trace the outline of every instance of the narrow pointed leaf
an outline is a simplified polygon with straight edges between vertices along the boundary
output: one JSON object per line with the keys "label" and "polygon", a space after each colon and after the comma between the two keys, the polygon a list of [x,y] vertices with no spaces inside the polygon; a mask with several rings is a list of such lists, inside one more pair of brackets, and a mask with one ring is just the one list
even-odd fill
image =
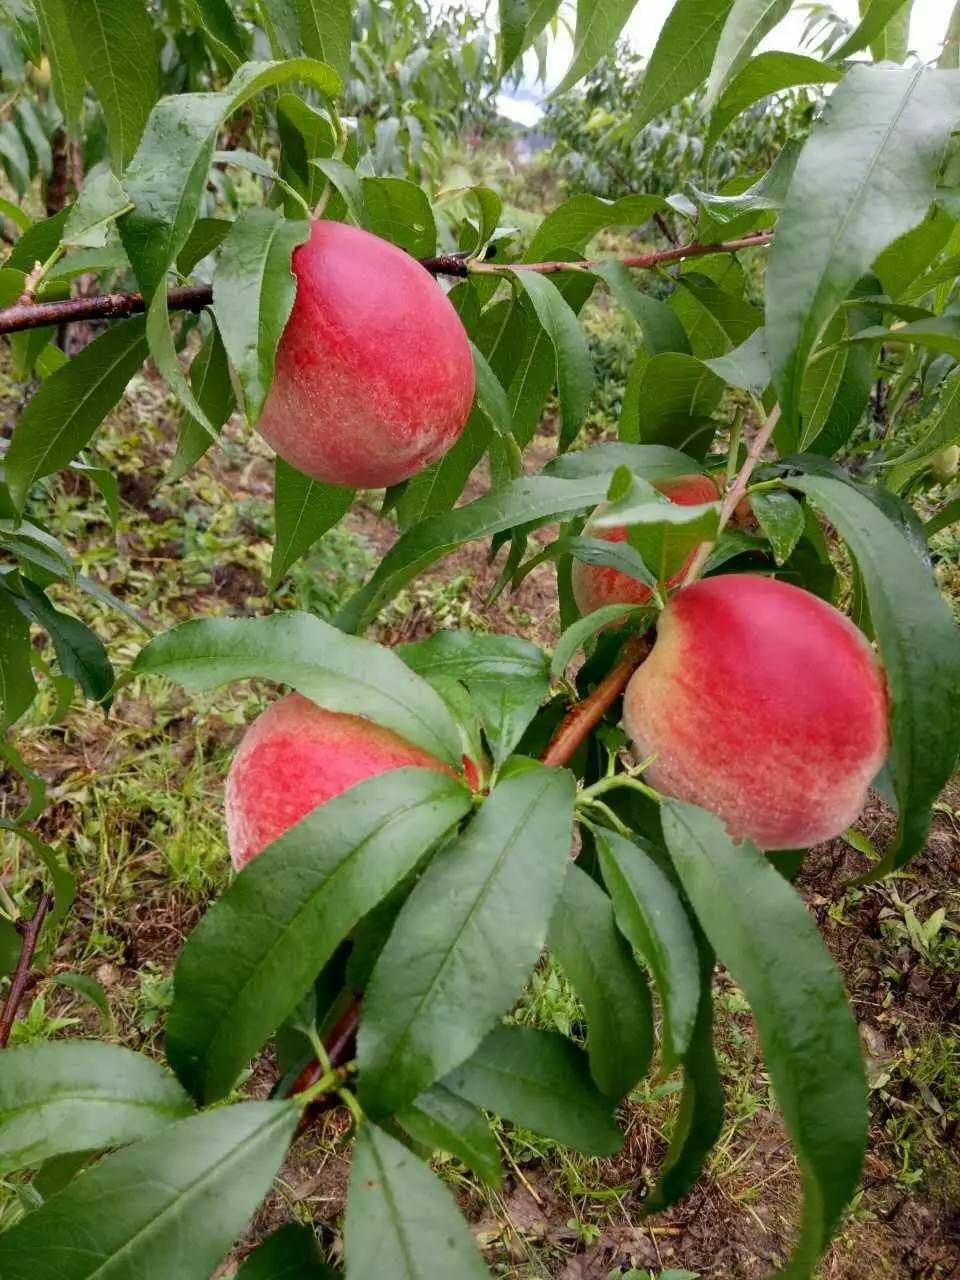
{"label": "narrow pointed leaf", "polygon": [[629,841],[615,833],[596,829],[595,835],[602,873],[612,900],[618,926],[649,967],[654,977],[664,1012],[664,1065],[667,1070],[683,1057],[690,1043],[700,995],[700,987],[696,943],[680,898],[669,879],[639,841]]}
{"label": "narrow pointed leaf", "polygon": [[292,612],[255,619],[209,619],[185,623],[156,638],[142,650],[133,663],[134,671],[162,674],[198,691],[235,680],[257,678],[288,684],[329,710],[365,715],[452,764],[460,764],[459,734],[441,698],[392,652],[369,641],[349,636],[311,614]]}
{"label": "narrow pointed leaf", "polygon": [[85,75],[69,22],[68,8],[72,0],[34,0],[44,48],[50,60],[53,94],[70,131],[78,127],[82,113]]}
{"label": "narrow pointed leaf", "polygon": [[499,0],[500,68],[501,74],[509,70],[523,49],[525,32],[529,15],[529,7],[528,0]]}
{"label": "narrow pointed leaf", "polygon": [[733,0],[719,39],[707,86],[706,107],[712,107],[731,78],[741,69],[764,36],[786,16],[793,4],[793,0]]}
{"label": "narrow pointed leaf", "polygon": [[37,687],[32,672],[32,651],[28,621],[14,603],[11,594],[0,585],[0,730],[5,730],[24,714],[33,702]]}
{"label": "narrow pointed leaf", "polygon": [[623,1137],[614,1120],[612,1099],[601,1094],[592,1080],[587,1055],[559,1033],[501,1025],[491,1032],[470,1058],[444,1078],[443,1084],[454,1092],[489,1111],[591,1156],[612,1155],[622,1147]]}
{"label": "narrow pointed leaf", "polygon": [[181,951],[175,977],[175,997],[168,1024],[167,1054],[180,1079],[205,1103],[227,1094],[243,1067],[287,1016],[343,938],[406,875],[469,808],[469,793],[455,779],[428,769],[395,769],[347,790],[312,812],[254,859],[206,915]]}
{"label": "narrow pointed leaf", "polygon": [[596,64],[612,50],[636,4],[636,0],[578,0],[576,26],[572,60],[562,80],[553,92],[558,95],[570,88],[586,75]]}
{"label": "narrow pointed leaf", "polygon": [[505,779],[492,793],[463,835],[434,859],[405,904],[371,978],[365,1000],[358,1041],[361,1097],[367,1112],[384,1116],[407,1105],[424,1089],[471,1054],[495,1022],[517,998],[544,945],[550,917],[562,887],[571,841],[573,784],[568,772],[540,767]]}
{"label": "narrow pointed leaf", "polygon": [[713,1005],[712,980],[715,958],[701,931],[694,925],[697,941],[700,987],[696,1018],[689,1045],[683,1059],[683,1089],[678,1113],[658,1181],[644,1202],[645,1212],[660,1213],[686,1196],[703,1172],[708,1154],[719,1137],[723,1127],[724,1095],[713,1043]]}
{"label": "narrow pointed leaf", "polygon": [[919,563],[913,546],[868,497],[842,481],[828,476],[806,475],[789,484],[806,495],[836,528],[847,545],[862,575],[890,696],[891,762],[899,811],[899,836],[881,863],[871,869],[871,880],[905,864],[922,847],[929,827],[932,805],[954,769],[960,740],[960,641],[948,607],[941,597],[932,574]]}
{"label": "narrow pointed leaf", "polygon": [[291,1223],[272,1234],[248,1256],[236,1274],[236,1280],[336,1280],[337,1273],[322,1261],[316,1236],[313,1227]]}
{"label": "narrow pointed leaf", "polygon": [[299,19],[300,37],[302,47],[307,56],[329,65],[345,80],[350,68],[350,60],[352,25],[351,0],[295,0]]}
{"label": "narrow pointed leaf", "polygon": [[766,334],[786,429],[799,436],[799,397],[806,362],[818,336],[840,302],[885,246],[921,221],[934,198],[937,173],[946,143],[960,111],[960,75],[916,69],[854,66],[833,94],[823,118],[816,124],[801,153],[779,223],[766,280],[767,315]]}
{"label": "narrow pointed leaf", "polygon": [[734,0],[677,0],[670,11],[649,61],[640,89],[639,101],[629,125],[634,133],[700,86],[709,74],[725,22]]}
{"label": "narrow pointed leaf", "polygon": [[22,507],[35,481],[65,466],[86,446],[97,427],[122,396],[128,383],[146,359],[147,351],[144,319],[136,318],[116,324],[45,381],[31,399],[20,417],[4,462],[5,479],[18,508]]}
{"label": "narrow pointed leaf", "polygon": [[606,1095],[619,1100],[648,1072],[653,1052],[653,1024],[650,994],[645,980],[622,933],[617,929],[613,905],[601,888],[572,862],[567,870],[564,887],[551,923],[548,945],[585,1007],[587,1021],[590,1070],[597,1087]]}
{"label": "narrow pointed leaf", "polygon": [[610,471],[602,477],[588,476],[575,480],[563,480],[548,476],[526,477],[454,511],[430,517],[408,529],[387,554],[370,580],[343,608],[337,618],[337,625],[348,631],[357,630],[420,571],[463,543],[486,537],[530,521],[553,515],[560,516],[591,508],[605,498]]}
{"label": "narrow pointed leaf", "polygon": [[309,551],[322,536],[337,523],[351,506],[356,491],[341,486],[329,485],[308,477],[277,457],[275,465],[275,507],[276,535],[271,568],[271,586],[275,588],[298,559]]}
{"label": "narrow pointed leaf", "polygon": [[516,277],[528,294],[540,324],[549,337],[554,349],[556,377],[562,422],[560,444],[561,452],[572,443],[583,420],[593,392],[594,374],[585,336],[572,310],[549,277],[528,271],[516,271]]}
{"label": "narrow pointed leaf", "polygon": [[489,1280],[489,1273],[451,1194],[420,1159],[382,1129],[366,1121],[360,1127],[353,1154],[344,1230],[347,1280],[369,1280],[377,1276],[411,1280]]}
{"label": "narrow pointed leaf", "polygon": [[798,1280],[811,1274],[858,1184],[867,1136],[866,1084],[858,1033],[844,991],[842,977],[798,895],[776,869],[748,840],[734,845],[718,818],[692,806],[669,800],[661,807],[664,835],[676,870],[711,945],[747,998],[754,1013],[767,1068],[801,1168],[804,1185],[804,1208],[800,1240],[783,1276]]}
{"label": "narrow pointed leaf", "polygon": [[[841,45],[831,52],[831,60],[841,61],[866,48],[881,38],[885,29],[893,20],[901,9],[913,0],[869,0],[864,16],[858,25]],[[882,60],[882,55],[875,60]]]}
{"label": "narrow pointed leaf", "polygon": [[110,1274],[148,1280],[208,1280],[267,1192],[292,1139],[300,1113],[295,1103],[255,1102],[223,1108],[183,1120],[101,1161],[0,1237],[0,1272],[6,1280],[35,1280],[44,1274],[62,1280],[94,1280]]}
{"label": "narrow pointed leaf", "polygon": [[253,424],[260,414],[272,384],[277,347],[293,306],[296,285],[291,266],[292,251],[309,237],[310,227],[306,221],[287,220],[274,210],[254,206],[242,213],[222,244],[214,277],[214,312],[222,339],[242,387],[247,420]]}
{"label": "narrow pointed leaf", "polygon": [[135,152],[151,109],[159,96],[159,55],[154,32],[143,0],[85,0],[80,5],[71,0],[63,0],[69,18],[71,34],[80,63],[101,104],[106,124],[114,170],[120,175]]}
{"label": "narrow pointed leaf", "polygon": [[26,1045],[9,1049],[0,1056],[0,1169],[6,1171],[35,1166],[56,1155],[124,1145],[161,1129],[192,1112],[192,1104],[175,1079],[150,1058],[121,1047],[95,1041],[69,1040]]}
{"label": "narrow pointed leaf", "polygon": [[46,630],[52,641],[62,672],[78,682],[85,693],[92,701],[102,702],[108,698],[114,683],[114,673],[104,646],[95,633],[77,618],[56,608],[41,589],[24,577],[21,582],[23,593],[23,608],[39,626]]}
{"label": "narrow pointed leaf", "polygon": [[441,1085],[437,1084],[418,1096],[413,1104],[397,1116],[397,1123],[418,1142],[434,1150],[444,1150],[455,1156],[493,1187],[500,1187],[502,1180],[499,1150],[488,1120],[481,1110]]}
{"label": "narrow pointed leaf", "polygon": [[[226,352],[217,329],[213,327],[190,366],[190,384],[193,395],[213,429],[218,432],[236,407],[236,402]],[[213,442],[210,435],[196,418],[186,412],[179,425],[176,454],[167,477],[169,482],[176,482],[200,459]]]}
{"label": "narrow pointed leaf", "polygon": [[708,151],[735,118],[754,104],[787,88],[807,84],[834,83],[843,78],[843,69],[834,67],[817,59],[791,52],[769,51],[755,56],[731,79],[713,108],[706,143]]}

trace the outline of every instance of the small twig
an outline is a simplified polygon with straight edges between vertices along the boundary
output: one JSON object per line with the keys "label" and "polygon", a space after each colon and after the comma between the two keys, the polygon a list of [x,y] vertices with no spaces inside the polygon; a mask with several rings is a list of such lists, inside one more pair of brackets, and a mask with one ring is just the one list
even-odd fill
{"label": "small twig", "polygon": [[[764,232],[738,240],[707,245],[690,244],[652,253],[612,259],[602,258],[573,263],[560,261],[502,264],[482,262],[460,253],[443,254],[419,260],[431,274],[465,278],[472,274],[500,274],[505,271],[524,271],[548,274],[565,271],[587,271],[606,261],[619,261],[631,269],[654,269],[663,264],[687,258],[766,245],[772,240],[773,232]],[[51,302],[21,302],[0,311],[0,334],[88,320],[113,320],[146,312],[147,304],[140,293],[113,293]],[[171,312],[180,310],[199,311],[213,302],[212,285],[193,285],[169,290],[167,307]],[[24,294],[32,294],[28,286]]]}
{"label": "small twig", "polygon": [[[776,404],[750,444],[745,461],[732,484],[728,489],[721,505],[717,536],[722,532],[746,491],[752,474],[780,418],[780,407]],[[701,543],[685,574],[682,585],[687,586],[699,577],[713,548],[716,544],[716,541]]]}
{"label": "small twig", "polygon": [[631,636],[624,647],[619,661],[590,695],[573,706],[559,726],[542,758],[544,765],[563,766],[569,762],[582,742],[623,692],[633,673],[650,653],[653,642],[649,634]]}
{"label": "small twig", "polygon": [[22,939],[20,953],[0,1019],[0,1048],[4,1048],[8,1043],[15,1020],[29,983],[31,967],[45,917],[53,904],[52,894],[44,891],[39,898],[34,915],[30,920],[18,920],[15,926]]}
{"label": "small twig", "polygon": [[[319,1058],[314,1058],[300,1074],[285,1095],[290,1098],[305,1092],[319,1082],[329,1070],[342,1067],[354,1054],[361,1007],[361,1002],[358,997],[342,1015],[324,1041],[327,1063],[322,1063]],[[338,1096],[334,1090],[317,1098],[305,1109],[298,1128],[298,1134],[303,1132],[319,1114],[337,1104]]]}

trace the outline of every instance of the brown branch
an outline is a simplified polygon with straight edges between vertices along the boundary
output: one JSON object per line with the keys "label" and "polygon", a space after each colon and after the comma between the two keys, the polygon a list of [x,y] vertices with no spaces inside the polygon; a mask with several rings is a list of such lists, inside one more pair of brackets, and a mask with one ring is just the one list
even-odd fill
{"label": "brown branch", "polygon": [[[98,319],[119,319],[145,312],[148,306],[140,293],[113,293],[111,294],[76,298],[53,302],[21,303],[0,310],[0,335],[53,325]],[[212,285],[194,285],[171,290],[168,295],[168,304],[171,310],[199,311],[212,302]]]}
{"label": "brown branch", "polygon": [[634,672],[649,654],[653,644],[650,634],[634,635],[624,646],[620,660],[588,697],[574,705],[559,726],[542,758],[544,765],[563,766],[569,762],[582,742],[623,692]]}
{"label": "brown branch", "polygon": [[41,894],[33,917],[28,921],[18,920],[15,926],[22,939],[20,954],[0,1018],[0,1048],[6,1047],[21,1003],[26,993],[30,978],[30,970],[44,920],[53,903],[53,896],[46,891]]}
{"label": "brown branch", "polygon": [[[662,264],[714,253],[730,252],[771,243],[773,232],[763,232],[743,239],[706,245],[690,244],[646,254],[610,259],[595,259],[575,263],[559,261],[501,264],[479,262],[459,253],[443,254],[419,260],[431,274],[465,278],[472,274],[501,273],[504,269],[530,271],[545,274],[574,270],[589,270],[605,261],[616,260],[633,269],[653,269]],[[113,320],[143,313],[147,305],[140,293],[112,293],[51,302],[21,303],[0,310],[0,334],[87,320]],[[168,294],[168,310],[199,311],[212,303],[212,285],[194,285],[172,289]]]}

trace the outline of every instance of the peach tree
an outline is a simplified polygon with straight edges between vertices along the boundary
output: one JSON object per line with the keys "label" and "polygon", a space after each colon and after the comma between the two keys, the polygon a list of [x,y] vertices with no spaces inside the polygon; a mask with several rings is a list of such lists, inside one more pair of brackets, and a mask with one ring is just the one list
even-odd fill
{"label": "peach tree", "polygon": [[[664,1210],[694,1186],[721,1128],[725,1101],[714,1054],[712,974],[720,962],[746,995],[804,1183],[803,1221],[781,1276],[812,1276],[858,1184],[867,1136],[867,1094],[858,1036],[839,973],[792,882],[808,844],[847,832],[873,785],[897,813],[897,836],[881,851],[853,833],[869,881],[904,866],[923,846],[934,802],[957,762],[960,646],[932,570],[928,540],[960,516],[951,480],[960,433],[960,202],[955,135],[960,116],[960,9],[945,34],[939,66],[919,65],[905,45],[910,4],[871,0],[860,23],[815,56],[757,49],[791,0],[675,0],[623,127],[637,131],[697,93],[706,144],[700,180],[608,201],[582,194],[559,204],[521,244],[490,188],[442,189],[443,128],[486,100],[556,23],[557,3],[502,0],[495,32],[465,14],[433,20],[416,6],[341,0],[2,0],[0,156],[8,177],[0,326],[30,393],[3,453],[0,492],[0,752],[30,800],[0,823],[35,862],[35,882],[0,907],[0,1046],[6,1045],[33,969],[49,961],[76,889],[69,849],[46,846],[33,829],[44,785],[16,748],[15,727],[50,680],[62,713],[78,689],[105,709],[130,677],[164,676],[194,691],[255,678],[287,690],[247,732],[227,779],[227,824],[237,875],[182,946],[166,1030],[166,1064],[105,1041],[63,1039],[0,1051],[0,1169],[29,1172],[22,1217],[0,1237],[3,1278],[209,1277],[243,1233],[298,1135],[332,1105],[352,1115],[352,1171],[341,1248],[325,1263],[309,1228],[286,1227],[242,1262],[239,1276],[473,1277],[489,1272],[430,1156],[444,1150],[493,1187],[502,1177],[490,1114],[593,1156],[619,1150],[618,1104],[652,1069],[683,1081],[677,1125],[643,1209]],[[120,671],[91,626],[56,602],[62,582],[120,608],[101,583],[79,575],[49,499],[66,471],[84,475],[117,511],[117,479],[96,455],[96,429],[148,360],[183,408],[172,474],[194,467],[234,412],[276,445],[274,583],[352,508],[358,485],[383,487],[398,539],[332,624],[304,612],[195,620],[157,635]],[[390,650],[362,636],[384,605],[428,567],[471,540],[489,540],[505,592],[544,562],[555,566],[561,627],[551,654],[518,636],[446,631]],[[796,85],[824,85],[824,104],[807,137],[789,139],[770,168],[711,186],[710,148],[742,113]],[[578,313],[602,289],[634,322],[636,350],[615,437],[584,439],[595,376]],[[585,1012],[577,1038],[507,1020],[547,947]],[[632,0],[578,0],[567,91],[611,49],[632,10]],[[589,256],[601,230],[644,228],[659,216],[684,229],[681,243],[627,257]],[[553,393],[558,423],[555,457],[534,473],[523,458]],[[252,1101],[238,1081],[271,1042],[277,1071],[269,1098]],[[237,200],[226,175],[239,168],[257,180],[259,200]],[[63,333],[86,320],[97,335],[72,356]],[[467,480],[486,461],[488,492],[461,503]],[[40,189],[51,216],[32,216]]]}

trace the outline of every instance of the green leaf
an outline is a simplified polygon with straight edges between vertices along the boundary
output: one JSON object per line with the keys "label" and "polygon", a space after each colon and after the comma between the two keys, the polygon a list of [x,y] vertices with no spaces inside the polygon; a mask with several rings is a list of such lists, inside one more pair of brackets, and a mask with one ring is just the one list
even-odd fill
{"label": "green leaf", "polygon": [[269,1189],[299,1122],[297,1105],[285,1102],[257,1102],[234,1105],[183,1120],[101,1161],[0,1237],[0,1271],[6,1280],[35,1280],[44,1273],[62,1280],[95,1280],[110,1273],[144,1278],[176,1275],[179,1280],[207,1280]]}
{"label": "green leaf", "polygon": [[590,1069],[594,1082],[603,1094],[616,1100],[628,1093],[648,1071],[653,1053],[653,1021],[649,989],[625,939],[617,928],[612,904],[604,891],[584,872],[571,862],[567,870],[564,887],[550,925],[548,945],[584,1005],[587,1019]]}
{"label": "green leaf", "polygon": [[94,1041],[70,1040],[13,1047],[0,1055],[0,1171],[36,1166],[52,1157],[65,1153],[121,1146],[150,1135],[192,1112],[192,1104],[174,1078],[148,1057],[117,1046]]}
{"label": "green leaf", "polygon": [[107,996],[101,984],[89,975],[79,972],[66,972],[56,974],[52,979],[53,983],[72,991],[92,1005],[100,1015],[102,1028],[114,1034],[114,1026]]}
{"label": "green leaf", "polygon": [[454,511],[430,517],[407,530],[387,554],[370,580],[343,608],[337,618],[337,625],[348,631],[358,630],[388,600],[418,573],[449,551],[464,543],[510,529],[517,525],[551,516],[567,515],[594,506],[606,497],[608,473],[602,478],[591,476],[571,481],[542,476],[518,479],[505,487]]}
{"label": "green leaf", "polygon": [[[833,61],[841,61],[873,44],[883,35],[884,30],[909,0],[867,0],[866,11],[861,21],[842,44],[832,51],[830,56]],[[880,62],[886,55],[885,50],[875,59]],[[861,3],[861,14],[865,6]]]}
{"label": "green leaf", "polygon": [[[801,151],[800,145],[791,139],[784,146],[770,169],[744,191],[734,195],[723,195],[706,193],[690,181],[687,185],[697,205],[708,215],[712,222],[720,224],[719,230],[710,229],[710,235],[719,235],[725,229],[724,225],[741,219],[744,215],[762,211],[780,209],[784,204]],[[694,263],[691,269],[696,273],[697,267]]]}
{"label": "green leaf", "polygon": [[350,507],[355,494],[354,490],[320,482],[302,474],[278,457],[275,466],[275,509],[276,535],[271,567],[271,586],[274,590],[283,579],[291,566],[313,546],[323,534],[336,525]]}
{"label": "green leaf", "polygon": [[529,16],[528,0],[499,0],[499,33],[500,37],[499,68],[501,76],[508,71],[522,51],[525,44],[525,32]]}
{"label": "green leaf", "polygon": [[182,949],[175,976],[175,997],[168,1024],[167,1054],[180,1078],[197,1098],[209,1103],[225,1096],[248,1061],[297,1005],[303,993],[349,931],[404,878],[469,809],[469,793],[454,779],[433,769],[394,769],[347,790],[312,812],[255,858],[209,911]]}
{"label": "green leaf", "polygon": [[147,349],[144,319],[136,318],[114,325],[67,364],[44,381],[21,414],[4,462],[5,478],[18,509],[22,508],[33,485],[38,479],[67,465],[88,442],[101,421],[122,396],[129,381],[146,359]]}
{"label": "green leaf", "polygon": [[[190,385],[193,396],[204,412],[207,421],[217,433],[235,409],[236,401],[226,352],[218,330],[213,325],[190,367]],[[211,436],[195,417],[185,412],[179,426],[176,452],[167,479],[171,483],[179,480],[203,455],[212,443]]]}
{"label": "green leaf", "polygon": [[664,24],[640,86],[639,100],[630,123],[630,130],[634,133],[699,87],[709,74],[723,29],[734,0],[677,0]]}
{"label": "green leaf", "polygon": [[643,606],[624,604],[614,604],[600,607],[589,614],[575,621],[564,630],[558,640],[551,663],[551,674],[556,679],[560,678],[578,650],[602,630],[613,624],[622,624],[628,620],[641,619],[645,611]]}
{"label": "green leaf", "polygon": [[636,0],[578,0],[576,27],[572,60],[561,82],[553,91],[554,95],[562,94],[581,79],[604,57],[612,50],[636,5]]}
{"label": "green leaf", "polygon": [[369,220],[361,181],[355,170],[341,160],[331,157],[317,157],[308,162],[322,173],[328,181],[332,183],[343,199],[349,214],[360,228],[369,229]]}
{"label": "green leaf", "polygon": [[232,221],[216,218],[201,218],[195,222],[183,247],[179,252],[176,262],[177,271],[182,275],[189,276],[198,264],[215,251],[229,232],[233,225]]}
{"label": "green leaf", "polygon": [[746,340],[726,355],[703,360],[704,364],[729,385],[751,391],[758,396],[763,394],[770,382],[771,372],[767,350],[765,328],[759,327]]}
{"label": "green leaf", "polygon": [[69,210],[64,208],[60,213],[32,224],[18,239],[4,265],[4,270],[18,270],[26,273],[33,269],[37,262],[45,262],[51,255],[60,243]]}
{"label": "green leaf", "polygon": [[755,56],[732,78],[713,108],[705,148],[708,153],[717,140],[735,118],[756,103],[787,88],[806,84],[835,83],[841,79],[845,71],[818,60],[797,53],[770,51]]}
{"label": "green leaf", "polygon": [[724,391],[721,379],[699,359],[681,352],[666,352],[650,358],[644,368],[637,405],[638,415],[636,421],[621,422],[620,433],[627,441],[639,439],[645,443],[666,445],[687,452],[697,459],[705,456],[715,430],[715,425],[710,417]]}
{"label": "green leaf", "polygon": [[46,630],[52,641],[62,672],[78,682],[86,695],[93,701],[103,702],[108,699],[114,684],[114,672],[102,643],[96,635],[78,619],[55,608],[41,589],[28,579],[22,577],[23,606],[37,624]]}
{"label": "green leaf", "polygon": [[593,829],[603,877],[612,900],[618,926],[630,943],[641,955],[653,974],[663,1008],[664,1026],[663,1069],[665,1073],[684,1057],[691,1040],[700,996],[700,985],[696,943],[680,898],[675,888],[639,839],[629,840],[607,830]]}
{"label": "green leaf", "polygon": [[43,529],[29,521],[0,520],[0,543],[6,551],[61,578],[73,580],[75,575],[73,563],[65,547]]}
{"label": "green leaf", "polygon": [[392,652],[370,641],[347,635],[312,615],[299,611],[246,619],[212,619],[187,622],[152,640],[133,661],[134,672],[161,674],[194,690],[203,690],[235,680],[257,678],[290,685],[328,710],[364,715],[389,728],[450,764],[460,765],[459,733],[440,697]]}
{"label": "green leaf", "polygon": [[601,1094],[591,1079],[587,1056],[561,1034],[512,1026],[498,1026],[486,1038],[473,1055],[444,1079],[443,1085],[484,1109],[591,1156],[610,1156],[620,1149],[624,1139],[614,1120],[612,1099]]}
{"label": "green leaf", "polygon": [[573,782],[568,772],[540,767],[506,779],[496,787],[463,835],[435,858],[406,901],[375,968],[366,994],[358,1039],[361,1099],[368,1113],[383,1116],[406,1106],[424,1089],[471,1054],[492,1025],[517,998],[541,951],[554,905],[561,890],[571,841]]}
{"label": "green leaf", "polygon": [[487,635],[460,631],[442,631],[423,641],[396,646],[395,652],[414,670],[426,678],[454,679],[462,682],[468,690],[482,722],[496,763],[501,765],[514,750],[549,689],[550,674],[547,656],[538,648],[520,637]]}
{"label": "green leaf", "polygon": [[928,539],[953,524],[960,522],[960,497],[950,502],[928,521],[924,526],[925,533]]}
{"label": "green leaf", "polygon": [[146,326],[147,345],[154,365],[183,407],[195,421],[198,427],[209,435],[211,441],[215,439],[216,432],[193,393],[192,387],[183,372],[170,322],[167,293],[162,289],[157,291],[147,311]]}
{"label": "green leaf", "polygon": [[804,531],[805,524],[802,506],[785,490],[770,490],[753,493],[749,498],[750,507],[771,545],[777,565],[782,566],[792,553]]}
{"label": "green leaf", "polygon": [[668,800],[662,806],[663,832],[678,875],[712,947],[750,1003],[756,1021],[767,1068],[802,1170],[804,1189],[804,1213],[800,1239],[784,1277],[808,1277],[825,1248],[858,1184],[867,1137],[866,1083],[857,1029],[845,996],[842,977],[798,895],[768,860],[748,840],[734,845],[718,818],[690,805]]}
{"label": "green leaf", "polygon": [[236,1273],[236,1280],[336,1280],[336,1273],[322,1261],[315,1233],[311,1226],[289,1223],[272,1234],[249,1255]]}
{"label": "green leaf", "polygon": [[101,249],[106,246],[108,229],[129,206],[129,201],[119,182],[112,172],[106,171],[91,178],[69,209],[62,240],[63,246]]}
{"label": "green leaf", "polygon": [[70,27],[68,10],[71,0],[33,0],[39,22],[43,46],[50,60],[52,88],[57,104],[60,108],[69,131],[75,133],[81,121],[85,81],[85,74]]}
{"label": "green leaf", "polygon": [[878,345],[885,341],[911,342],[936,351],[947,353],[956,359],[960,354],[960,314],[951,313],[940,316],[935,316],[910,322],[894,330],[881,326],[871,326],[863,329],[846,340],[847,343]]}
{"label": "green leaf", "polygon": [[957,0],[944,36],[944,42],[938,65],[942,69],[960,69],[960,0]]}
{"label": "green leaf", "polygon": [[862,576],[890,696],[891,764],[899,810],[899,836],[880,864],[871,869],[871,880],[903,865],[923,847],[934,801],[955,767],[960,737],[960,643],[950,611],[939,593],[933,576],[922,568],[912,545],[865,494],[832,477],[806,475],[789,481],[790,486],[803,492],[834,526],[847,545]]}
{"label": "green leaf", "polygon": [[76,53],[84,73],[98,97],[105,118],[113,167],[121,174],[136,150],[151,110],[159,95],[159,50],[143,0],[86,0],[81,5],[64,0]]}
{"label": "green leaf", "polygon": [[304,52],[310,57],[331,66],[345,81],[350,69],[352,21],[350,0],[296,0],[301,44]]}
{"label": "green leaf", "polygon": [[432,1150],[444,1150],[455,1156],[491,1186],[499,1188],[502,1181],[499,1150],[488,1120],[479,1109],[438,1083],[418,1096],[412,1105],[397,1116],[397,1122],[416,1141]]}
{"label": "green leaf", "polygon": [[700,466],[692,457],[674,449],[663,446],[607,441],[551,460],[543,474],[573,480],[595,477],[610,479],[619,468],[626,467],[638,477],[651,481],[671,478],[697,471]]}
{"label": "green leaf", "polygon": [[21,938],[12,922],[0,916],[0,976],[6,976],[15,968],[19,959],[21,950]]}
{"label": "green leaf", "polygon": [[733,76],[740,71],[764,36],[786,16],[793,4],[793,0],[733,0],[719,39],[707,84],[705,107],[711,108]]}
{"label": "green leaf", "polygon": [[515,277],[526,291],[542,328],[547,334],[554,349],[556,377],[561,415],[560,451],[564,451],[574,440],[587,410],[594,389],[594,374],[585,336],[574,313],[557,288],[548,277],[535,272],[517,270]]}
{"label": "green leaf", "polygon": [[504,389],[484,356],[472,342],[470,343],[476,377],[476,399],[478,407],[495,431],[503,435],[511,435],[514,427],[509,403]]}
{"label": "green leaf", "polygon": [[92,466],[85,463],[73,462],[70,468],[73,473],[85,477],[100,493],[104,501],[114,535],[117,531],[119,516],[119,486],[117,477],[114,472],[105,468]]}
{"label": "green leaf", "polygon": [[693,925],[697,943],[700,987],[697,1013],[689,1046],[683,1060],[683,1090],[678,1114],[658,1181],[644,1202],[647,1213],[661,1212],[686,1196],[701,1175],[708,1155],[723,1129],[724,1096],[713,1043],[713,1011],[712,978],[715,960],[714,954],[694,920]]}
{"label": "green leaf", "polygon": [[436,227],[430,204],[425,192],[415,183],[399,178],[368,178],[362,178],[363,201],[367,211],[369,228],[373,233],[399,246],[415,257],[427,257],[436,251]]}
{"label": "green leaf", "polygon": [[397,512],[401,530],[406,530],[428,517],[452,509],[463,491],[471,475],[489,446],[493,433],[486,416],[476,409],[471,412],[463,433],[452,447],[439,461],[410,479],[397,501]]}
{"label": "green leaf", "polygon": [[141,143],[122,181],[134,210],[119,222],[121,237],[144,295],[150,300],[189,239],[203,196],[218,131],[223,121],[263,90],[296,78],[331,96],[339,91],[339,77],[326,65],[304,57],[276,63],[246,63],[237,71],[225,92],[176,95],[162,99],[151,113]]}
{"label": "green leaf", "polygon": [[33,703],[37,688],[32,672],[32,653],[29,625],[0,578],[0,732],[5,730],[23,715]]}
{"label": "green leaf", "polygon": [[400,1142],[366,1120],[360,1125],[354,1150],[344,1227],[347,1280],[366,1280],[378,1276],[404,1280],[489,1280],[489,1273],[452,1196],[428,1168]]}
{"label": "green leaf", "polygon": [[808,355],[831,314],[882,249],[921,220],[934,198],[937,171],[960,105],[960,81],[955,76],[922,70],[854,66],[832,95],[826,113],[815,126],[802,151],[779,223],[766,280],[767,339],[786,430],[799,437],[799,396]]}
{"label": "green leaf", "polygon": [[258,207],[245,210],[236,220],[221,249],[214,277],[214,312],[223,341],[242,388],[248,422],[257,421],[272,384],[277,347],[290,314],[297,289],[291,266],[292,251],[308,239],[311,226],[305,221],[286,220],[274,210]]}
{"label": "green leaf", "polygon": [[591,270],[606,283],[613,297],[636,321],[640,328],[646,350],[652,356],[667,351],[690,353],[689,340],[679,318],[665,303],[642,292],[634,285],[632,276],[624,264],[614,260],[595,265]]}
{"label": "green leaf", "polygon": [[671,207],[663,197],[651,195],[630,195],[615,201],[606,200],[592,195],[582,194],[571,197],[549,214],[536,230],[523,261],[532,262],[561,258],[566,254],[580,254],[599,232],[609,227],[643,226],[657,212],[671,212]]}

